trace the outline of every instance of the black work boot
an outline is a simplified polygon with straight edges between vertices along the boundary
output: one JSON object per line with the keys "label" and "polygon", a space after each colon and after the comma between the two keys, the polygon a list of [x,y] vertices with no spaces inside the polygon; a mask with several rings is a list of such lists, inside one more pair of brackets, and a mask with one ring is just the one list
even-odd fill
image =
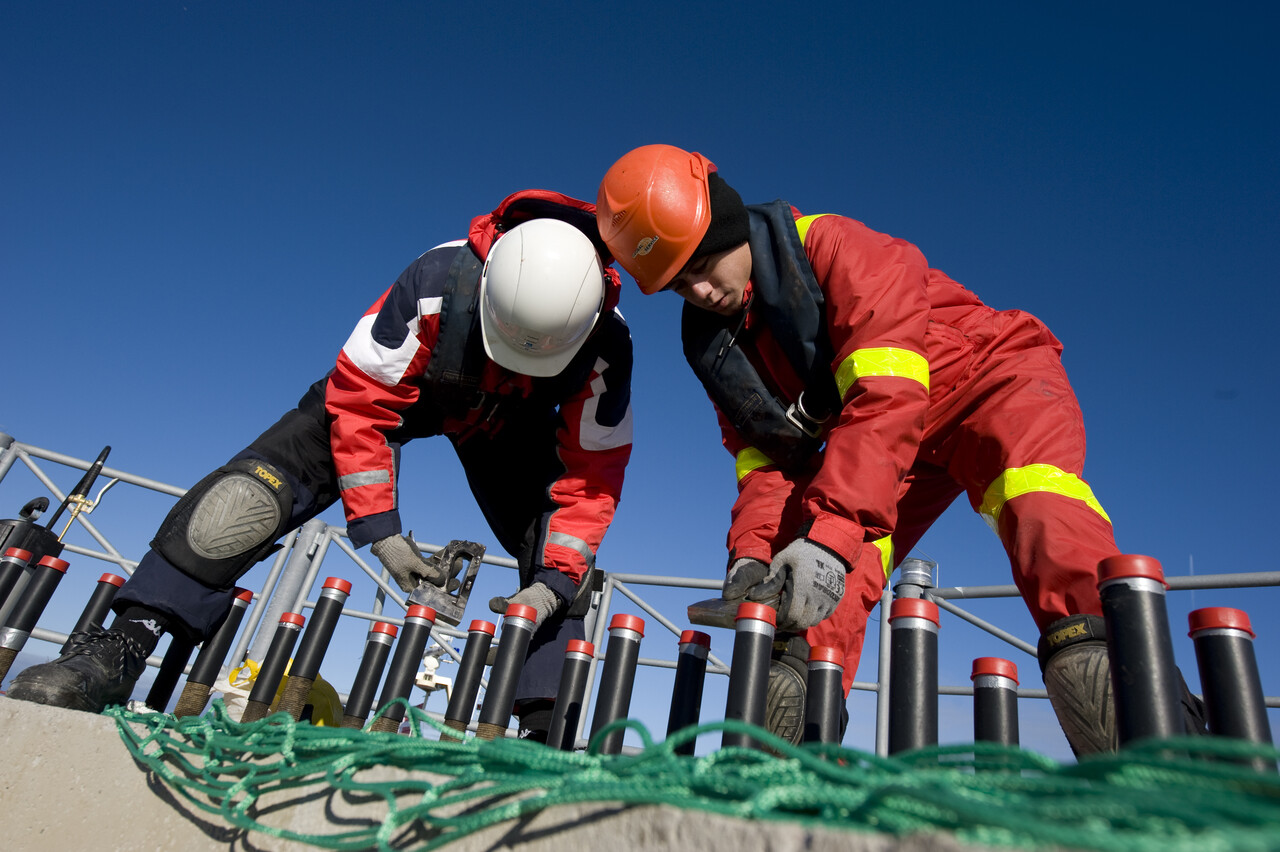
{"label": "black work boot", "polygon": [[802,637],[781,633],[775,638],[771,659],[766,697],[765,727],[773,734],[794,744],[800,744],[803,734],[804,724],[809,645]]}
{"label": "black work boot", "polygon": [[99,714],[106,706],[127,702],[138,679],[145,668],[148,654],[143,646],[120,631],[91,626],[88,630],[74,634],[70,637],[66,650],[56,660],[27,668],[12,680],[8,694],[11,698]]}

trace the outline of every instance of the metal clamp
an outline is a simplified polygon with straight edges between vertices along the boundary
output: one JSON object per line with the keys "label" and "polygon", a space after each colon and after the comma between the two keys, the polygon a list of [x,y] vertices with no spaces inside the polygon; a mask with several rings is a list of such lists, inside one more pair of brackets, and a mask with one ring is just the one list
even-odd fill
{"label": "metal clamp", "polygon": [[820,436],[823,426],[830,417],[830,413],[819,419],[812,416],[804,409],[804,394],[802,393],[798,400],[790,405],[785,413],[785,418],[805,434],[812,438],[816,439]]}
{"label": "metal clamp", "polygon": [[[454,593],[424,579],[410,595],[408,603],[429,606],[437,613],[437,622],[443,622],[456,626],[462,619],[469,596],[486,549],[485,545],[463,540],[454,540],[427,559],[442,567],[446,585],[460,574],[464,575]],[[462,560],[468,560],[464,571]]]}

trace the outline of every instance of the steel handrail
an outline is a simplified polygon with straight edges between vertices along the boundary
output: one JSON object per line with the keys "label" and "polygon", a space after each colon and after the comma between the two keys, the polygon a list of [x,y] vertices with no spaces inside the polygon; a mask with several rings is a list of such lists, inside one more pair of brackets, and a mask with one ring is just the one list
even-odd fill
{"label": "steel handrail", "polygon": [[[308,595],[333,544],[376,584],[371,610],[344,609],[342,617],[403,623],[403,619],[383,612],[388,598],[402,611],[408,605],[385,571],[373,568],[364,561],[350,544],[345,528],[314,521],[313,533],[305,541],[308,552],[298,553],[299,529],[289,532],[262,587],[272,594],[255,596],[254,612],[245,619],[232,659],[241,659],[252,651],[248,644],[272,608],[299,610],[316,605]],[[585,632],[598,650],[588,672],[586,691],[589,700],[597,669],[607,656],[603,642],[616,593],[620,593],[674,635],[679,636],[683,619],[670,619],[632,587],[642,586],[719,591],[718,580],[627,572],[604,572],[603,591],[595,593]],[[1013,584],[919,588],[917,593],[933,600],[939,607],[1025,653],[1034,655],[1036,646],[963,609],[955,601],[1019,597],[1019,592]],[[21,461],[59,502],[65,497],[36,461],[41,460],[85,471],[93,462],[17,441],[0,431],[0,483],[16,461]],[[1280,586],[1280,571],[1166,577],[1171,591]],[[878,680],[853,683],[853,690],[877,693],[877,751],[883,754],[886,738],[888,630],[880,630]],[[74,518],[103,547],[101,551],[67,543],[66,551],[116,565],[131,575],[138,562],[122,555],[82,513]],[[100,474],[119,482],[175,497],[183,495],[186,489],[105,466]],[[432,641],[457,663],[461,656],[447,640],[466,636],[465,631],[438,624],[432,631]],[[287,600],[272,600],[292,558],[305,565],[305,573],[292,584]],[[66,634],[41,626],[32,631],[32,638],[61,645],[67,639]],[[485,554],[482,563],[515,571],[517,564],[514,558]],[[730,666],[718,657],[709,654],[707,673],[726,677]],[[641,656],[636,664],[674,670],[675,661]],[[939,686],[940,695],[973,695],[973,686]],[[1045,699],[1048,694],[1042,689],[1018,688],[1018,698]],[[1280,696],[1265,696],[1268,708],[1280,708]],[[579,745],[588,714],[583,712],[579,720]],[[891,596],[888,587],[880,604],[886,613]],[[422,544],[428,553],[441,549],[440,545]],[[161,658],[152,656],[147,664],[158,667]]]}

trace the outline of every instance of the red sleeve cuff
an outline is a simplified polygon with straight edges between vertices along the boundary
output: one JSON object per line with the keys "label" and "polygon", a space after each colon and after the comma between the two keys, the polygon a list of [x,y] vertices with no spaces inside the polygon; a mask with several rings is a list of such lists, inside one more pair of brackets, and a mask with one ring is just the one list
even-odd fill
{"label": "red sleeve cuff", "polygon": [[857,523],[835,515],[823,514],[814,519],[808,531],[804,533],[805,537],[826,547],[842,557],[849,565],[855,565],[864,540],[865,533],[863,528]]}

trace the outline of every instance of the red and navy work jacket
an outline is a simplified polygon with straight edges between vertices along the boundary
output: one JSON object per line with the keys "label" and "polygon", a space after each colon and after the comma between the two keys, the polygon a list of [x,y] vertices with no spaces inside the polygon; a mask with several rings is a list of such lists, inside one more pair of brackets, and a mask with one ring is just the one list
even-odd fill
{"label": "red and navy work jacket", "polygon": [[550,215],[580,227],[602,251],[592,205],[549,191],[531,190],[511,195],[494,212],[473,219],[469,239],[449,242],[429,250],[412,263],[364,315],[342,349],[324,390],[333,454],[351,541],[359,546],[402,531],[397,505],[398,444],[412,437],[447,435],[457,445],[556,417],[553,450],[560,463],[545,485],[551,508],[540,518],[542,548],[532,559],[534,569],[551,568],[578,582],[594,559],[618,503],[631,450],[632,418],[630,402],[631,338],[617,309],[619,283],[616,271],[608,268],[605,308],[593,332],[568,368],[556,377],[534,378],[506,370],[485,357],[475,309],[481,260],[505,229],[527,219]]}

